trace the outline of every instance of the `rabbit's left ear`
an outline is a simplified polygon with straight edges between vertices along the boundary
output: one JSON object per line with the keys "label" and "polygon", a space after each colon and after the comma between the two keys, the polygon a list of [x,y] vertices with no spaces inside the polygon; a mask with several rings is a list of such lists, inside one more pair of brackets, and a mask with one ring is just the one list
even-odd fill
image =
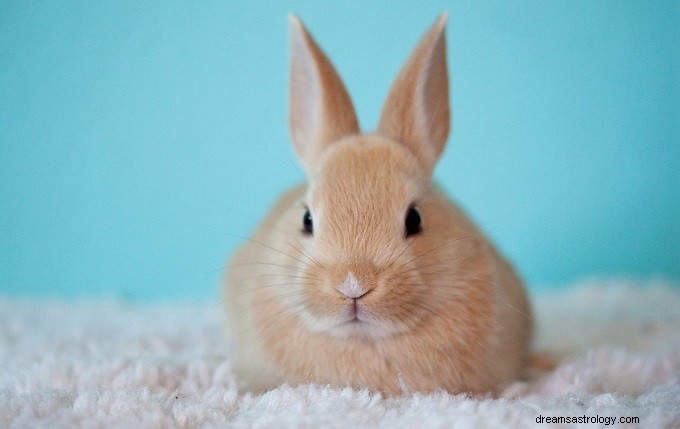
{"label": "rabbit's left ear", "polygon": [[293,145],[297,156],[309,175],[313,170],[313,164],[326,146],[342,137],[359,133],[359,127],[349,95],[341,79],[331,63],[296,16],[290,15],[291,60],[290,79],[290,128]]}
{"label": "rabbit's left ear", "polygon": [[423,37],[398,75],[390,90],[383,108],[378,128],[379,132],[405,145],[419,160],[426,172],[431,173],[442,152],[449,134],[450,124],[449,95],[446,55],[445,28],[447,14],[443,13]]}

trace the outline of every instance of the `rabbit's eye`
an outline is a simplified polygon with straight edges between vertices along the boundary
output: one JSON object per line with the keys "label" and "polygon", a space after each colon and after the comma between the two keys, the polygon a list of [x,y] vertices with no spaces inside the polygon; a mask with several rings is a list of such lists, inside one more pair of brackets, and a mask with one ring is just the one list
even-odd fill
{"label": "rabbit's eye", "polygon": [[310,212],[307,208],[303,217],[303,233],[307,234],[308,235],[312,235],[313,233],[313,226],[312,217]]}
{"label": "rabbit's eye", "polygon": [[414,207],[410,207],[407,212],[405,219],[405,225],[406,237],[411,236],[417,234],[422,231],[421,222],[421,218],[419,213]]}

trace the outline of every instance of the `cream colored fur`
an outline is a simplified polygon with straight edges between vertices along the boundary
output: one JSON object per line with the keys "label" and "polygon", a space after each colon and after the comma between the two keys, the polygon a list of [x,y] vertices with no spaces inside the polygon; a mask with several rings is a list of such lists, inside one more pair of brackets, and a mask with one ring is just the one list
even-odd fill
{"label": "cream colored fur", "polygon": [[[307,171],[309,182],[284,194],[249,240],[237,252],[230,262],[225,285],[227,311],[234,327],[238,371],[252,389],[268,389],[282,382],[299,383],[313,382],[343,386],[366,387],[389,394],[405,391],[494,392],[516,378],[525,361],[532,328],[531,311],[520,279],[479,230],[431,182],[431,172],[444,147],[449,131],[448,83],[444,32],[446,17],[442,15],[423,38],[397,78],[387,98],[377,132],[361,135],[348,93],[329,61],[296,17],[291,19],[292,58],[291,73],[291,132],[296,153]],[[422,232],[407,237],[403,221],[410,208],[415,206],[422,220]],[[302,232],[302,217],[308,208],[313,218],[313,236]]]}

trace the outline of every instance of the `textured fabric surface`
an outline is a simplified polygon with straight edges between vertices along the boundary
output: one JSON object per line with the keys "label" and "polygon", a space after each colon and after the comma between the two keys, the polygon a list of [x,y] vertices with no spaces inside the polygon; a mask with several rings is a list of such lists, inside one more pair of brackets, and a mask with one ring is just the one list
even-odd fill
{"label": "textured fabric surface", "polygon": [[[239,391],[230,363],[230,349],[217,303],[201,304],[175,303],[132,304],[112,299],[84,299],[68,301],[0,298],[0,427],[340,427],[461,427],[465,428],[534,427],[539,417],[584,417],[599,419],[599,423],[583,423],[578,427],[606,427],[605,418],[638,417],[638,424],[619,424],[614,427],[680,428],[680,287],[659,281],[595,280],[577,284],[559,291],[538,293],[533,298],[537,319],[536,348],[561,355],[558,366],[553,371],[533,373],[507,387],[500,398],[472,398],[465,395],[406,393],[402,396],[386,398],[372,392],[315,385],[282,386],[259,396]],[[551,423],[545,427],[572,426]]]}

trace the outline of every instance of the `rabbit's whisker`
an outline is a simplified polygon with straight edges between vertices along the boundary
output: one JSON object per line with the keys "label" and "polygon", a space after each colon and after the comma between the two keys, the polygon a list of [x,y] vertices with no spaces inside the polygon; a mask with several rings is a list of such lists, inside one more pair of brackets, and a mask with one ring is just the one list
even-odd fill
{"label": "rabbit's whisker", "polygon": [[290,258],[295,260],[309,267],[313,267],[311,264],[285,252],[281,250],[275,248],[269,245],[250,238],[228,233],[223,233],[226,235],[242,239],[255,244],[259,245],[283,255]]}

